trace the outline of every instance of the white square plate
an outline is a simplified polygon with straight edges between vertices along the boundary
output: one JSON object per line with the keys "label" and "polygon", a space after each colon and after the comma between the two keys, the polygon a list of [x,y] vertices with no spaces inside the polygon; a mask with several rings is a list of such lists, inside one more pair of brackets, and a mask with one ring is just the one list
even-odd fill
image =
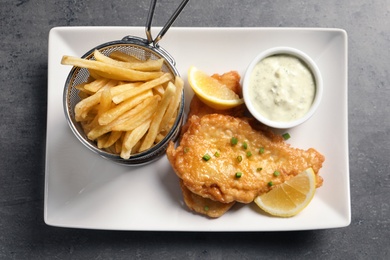
{"label": "white square plate", "polygon": [[[193,65],[209,73],[221,73],[236,69],[242,76],[252,58],[258,53],[268,48],[278,46],[287,46],[297,48],[311,56],[317,64],[323,76],[324,90],[323,100],[317,112],[309,121],[289,131],[291,138],[287,141],[296,147],[306,149],[312,146],[325,155],[326,160],[320,172],[324,180],[323,186],[317,190],[314,198],[307,208],[295,217],[289,218],[277,218],[262,214],[254,203],[247,205],[235,205],[228,213],[217,219],[210,219],[194,214],[187,209],[183,202],[178,180],[165,156],[150,165],[139,167],[127,167],[114,164],[91,152],[80,143],[72,133],[64,116],[62,100],[64,83],[71,67],[59,64],[63,55],[80,56],[101,43],[120,39],[127,35],[145,37],[143,27],[60,27],[51,29],[49,38],[48,75],[48,99],[44,218],[46,223],[53,226],[94,229],[127,230],[206,231],[272,231],[322,229],[348,226],[351,218],[350,205],[348,142],[347,71],[347,36],[345,31],[338,29],[304,28],[171,28],[160,43],[176,60],[178,70],[186,82],[188,68]],[[193,93],[187,83],[186,94],[187,109]],[[160,28],[155,28],[153,32],[155,36]]]}

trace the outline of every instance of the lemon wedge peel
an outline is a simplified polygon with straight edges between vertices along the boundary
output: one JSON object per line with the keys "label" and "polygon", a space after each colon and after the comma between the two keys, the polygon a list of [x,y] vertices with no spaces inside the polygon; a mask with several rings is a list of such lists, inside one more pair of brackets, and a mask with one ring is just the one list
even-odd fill
{"label": "lemon wedge peel", "polygon": [[309,168],[284,183],[277,186],[270,191],[255,198],[254,202],[264,211],[274,216],[283,217],[291,217],[296,215],[304,209],[310,203],[314,196],[316,189],[316,177],[312,168]]}
{"label": "lemon wedge peel", "polygon": [[191,87],[200,100],[207,105],[215,109],[219,110],[223,110],[235,107],[244,103],[243,98],[239,98],[239,96],[233,91],[215,79],[193,66],[191,66],[188,71],[188,80]]}

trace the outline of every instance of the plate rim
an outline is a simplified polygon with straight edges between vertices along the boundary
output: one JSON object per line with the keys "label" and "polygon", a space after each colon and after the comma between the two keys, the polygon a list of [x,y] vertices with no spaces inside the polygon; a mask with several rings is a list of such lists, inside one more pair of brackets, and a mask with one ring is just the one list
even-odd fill
{"label": "plate rim", "polygon": [[[346,143],[346,161],[345,166],[347,171],[346,174],[346,198],[348,202],[347,214],[343,216],[344,222],[330,227],[323,227],[318,229],[346,227],[351,223],[351,205],[350,182],[349,157],[348,117],[348,38],[347,33],[344,29],[336,28],[294,27],[173,27],[169,30],[204,31],[244,31],[248,30],[277,31],[312,31],[335,32],[341,33],[344,39],[345,67],[344,84],[343,82],[346,100],[344,108],[346,112],[344,126],[343,126]],[[50,87],[51,69],[50,67],[51,61],[50,51],[52,46],[50,44],[53,39],[55,33],[59,33],[62,31],[68,31],[70,32],[74,30],[79,31],[87,30],[89,31],[110,30],[112,29],[120,31],[125,29],[134,30],[144,29],[144,27],[134,26],[60,26],[58,27],[53,27],[49,33],[49,42],[48,49],[49,53],[48,58],[48,88]],[[45,175],[44,208],[44,220],[47,225],[60,227],[73,228],[102,229],[106,228],[93,228],[74,225],[75,226],[63,225],[51,222],[48,215],[49,213],[47,205],[49,197],[48,185],[49,171],[48,173],[47,151],[49,151],[48,132],[49,134],[49,120],[46,122],[46,139],[45,162]],[[255,231],[259,232],[266,231],[282,231],[282,230],[273,229],[267,230],[235,230],[228,229],[226,230],[202,230],[215,232],[222,231]],[[180,230],[164,229],[162,227],[161,231],[199,231],[190,229],[186,230],[178,229]],[[283,231],[303,230],[308,230],[300,228],[301,229],[288,229]],[[146,230],[144,229],[117,229],[120,230]],[[49,119],[49,107],[48,105],[47,114],[47,118]],[[48,104],[50,96],[48,92],[47,99]],[[312,230],[317,228],[308,228]],[[158,229],[152,229],[157,231]]]}

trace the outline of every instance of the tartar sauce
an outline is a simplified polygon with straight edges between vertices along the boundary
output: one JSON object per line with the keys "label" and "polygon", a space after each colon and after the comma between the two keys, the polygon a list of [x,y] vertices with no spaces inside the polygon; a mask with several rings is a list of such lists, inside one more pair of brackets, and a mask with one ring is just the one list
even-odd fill
{"label": "tartar sauce", "polygon": [[286,122],[292,121],[302,117],[308,112],[313,102],[315,94],[315,80],[310,70],[303,61],[296,57],[285,54],[280,54],[267,57],[259,62],[254,68],[250,77],[249,90],[249,95],[254,108],[265,117],[273,121]]}

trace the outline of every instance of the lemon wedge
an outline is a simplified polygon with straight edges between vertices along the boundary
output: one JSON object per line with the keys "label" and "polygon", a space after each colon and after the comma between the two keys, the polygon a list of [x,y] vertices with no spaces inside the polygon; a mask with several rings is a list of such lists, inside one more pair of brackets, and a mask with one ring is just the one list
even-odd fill
{"label": "lemon wedge", "polygon": [[222,110],[232,108],[244,103],[243,99],[239,97],[236,93],[220,82],[202,71],[193,66],[191,66],[188,72],[188,80],[191,87],[200,100],[209,106],[215,109]]}
{"label": "lemon wedge", "polygon": [[312,168],[308,168],[294,177],[277,186],[270,191],[255,198],[255,203],[264,211],[272,215],[282,217],[290,217],[295,215],[302,211],[310,202],[315,194],[316,186],[316,177]]}

